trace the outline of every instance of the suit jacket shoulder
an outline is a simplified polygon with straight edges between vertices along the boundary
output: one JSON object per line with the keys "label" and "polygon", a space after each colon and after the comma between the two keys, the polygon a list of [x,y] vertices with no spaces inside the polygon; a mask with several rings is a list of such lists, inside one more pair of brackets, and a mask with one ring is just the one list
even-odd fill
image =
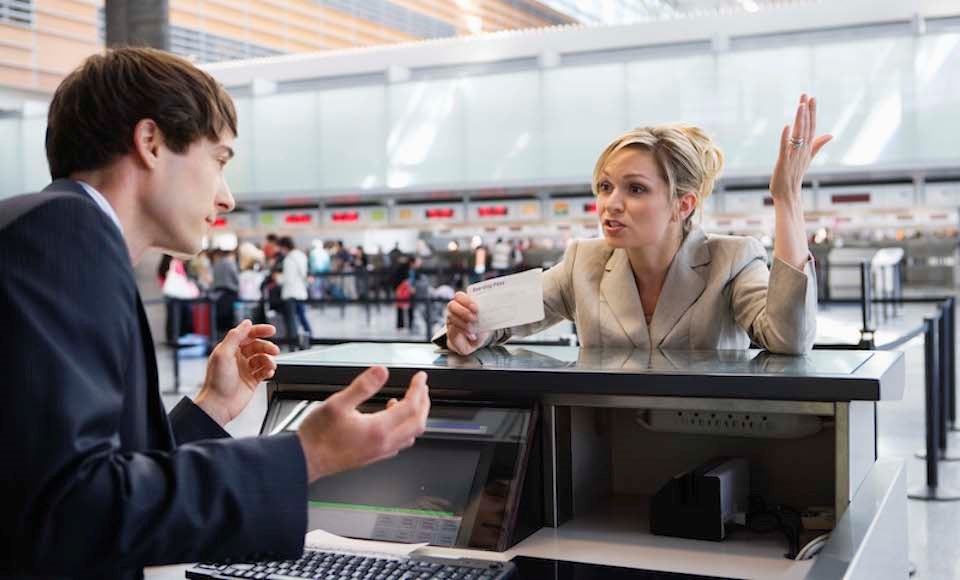
{"label": "suit jacket shoulder", "polygon": [[726,271],[728,277],[733,278],[749,264],[756,260],[761,260],[766,263],[767,253],[762,244],[755,238],[748,236],[725,235],[719,234],[706,234],[706,243],[713,267],[713,271],[719,273],[721,269]]}

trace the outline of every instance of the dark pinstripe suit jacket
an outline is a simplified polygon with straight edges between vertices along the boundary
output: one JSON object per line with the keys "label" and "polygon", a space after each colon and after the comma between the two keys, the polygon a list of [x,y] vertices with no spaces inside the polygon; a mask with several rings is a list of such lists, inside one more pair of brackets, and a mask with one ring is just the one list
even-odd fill
{"label": "dark pinstripe suit jacket", "polygon": [[233,440],[213,421],[185,398],[167,418],[159,394],[154,348],[123,237],[117,228],[76,182],[60,179],[41,192],[0,201],[0,416],[0,577],[137,578],[146,565],[269,554],[288,557],[300,554],[306,525],[306,473],[301,447],[294,435]]}

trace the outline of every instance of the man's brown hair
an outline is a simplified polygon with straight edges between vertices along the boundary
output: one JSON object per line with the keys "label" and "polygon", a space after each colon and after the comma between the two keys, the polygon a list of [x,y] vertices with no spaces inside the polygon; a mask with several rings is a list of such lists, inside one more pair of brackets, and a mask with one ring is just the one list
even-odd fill
{"label": "man's brown hair", "polygon": [[216,142],[225,128],[237,135],[237,118],[233,102],[222,86],[208,74],[184,59],[156,49],[127,47],[108,50],[104,53],[91,56],[77,69],[68,75],[56,90],[49,108],[46,135],[46,151],[52,179],[66,178],[73,172],[99,169],[132,150],[134,128],[142,119],[153,119],[162,133],[165,145],[175,153],[182,153],[193,143],[204,136]]}

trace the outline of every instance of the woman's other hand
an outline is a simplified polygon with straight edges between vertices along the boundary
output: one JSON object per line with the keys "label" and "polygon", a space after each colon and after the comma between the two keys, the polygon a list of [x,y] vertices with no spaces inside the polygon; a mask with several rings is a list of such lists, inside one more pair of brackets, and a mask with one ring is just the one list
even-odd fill
{"label": "woman's other hand", "polygon": [[784,126],[781,134],[779,155],[770,182],[770,191],[774,201],[775,207],[784,203],[802,205],[801,192],[803,178],[813,159],[824,145],[832,139],[832,135],[815,136],[816,124],[816,100],[804,94],[800,97],[800,102],[792,128],[788,125]]}

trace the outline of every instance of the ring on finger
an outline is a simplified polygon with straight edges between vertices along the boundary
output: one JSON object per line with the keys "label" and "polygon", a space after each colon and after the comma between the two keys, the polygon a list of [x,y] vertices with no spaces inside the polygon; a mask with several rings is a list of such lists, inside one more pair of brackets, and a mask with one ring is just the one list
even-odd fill
{"label": "ring on finger", "polygon": [[803,146],[803,145],[805,141],[803,138],[798,138],[790,137],[789,141],[793,149],[798,149]]}

